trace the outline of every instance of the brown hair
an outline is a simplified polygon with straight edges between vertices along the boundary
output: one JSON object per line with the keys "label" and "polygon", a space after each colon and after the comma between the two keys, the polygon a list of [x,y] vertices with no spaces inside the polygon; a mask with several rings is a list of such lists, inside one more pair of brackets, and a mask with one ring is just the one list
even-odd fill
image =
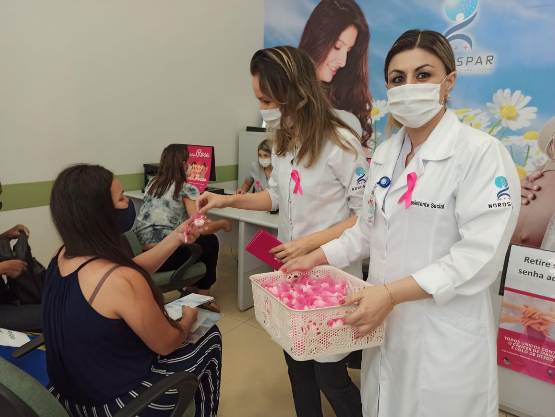
{"label": "brown hair", "polygon": [[324,62],[329,52],[334,46],[342,32],[351,25],[357,27],[357,40],[349,53],[345,67],[341,68],[330,83],[326,87],[333,107],[353,113],[360,121],[362,128],[362,142],[365,146],[372,133],[372,128],[370,120],[371,102],[371,97],[368,84],[368,50],[370,35],[367,21],[360,8],[354,0],[322,0],[315,8],[307,21],[300,41],[299,48],[307,52],[317,66]]}
{"label": "brown hair", "polygon": [[384,72],[385,82],[388,83],[388,68],[391,61],[394,56],[404,51],[419,48],[427,51],[434,55],[441,60],[445,68],[446,75],[456,71],[456,63],[453,50],[448,40],[441,33],[429,30],[421,30],[413,29],[405,32],[397,39],[389,51],[385,59]]}
{"label": "brown hair", "polygon": [[259,143],[259,144],[257,148],[258,151],[261,151],[266,152],[270,154],[272,153],[272,140],[269,138],[268,138]]}
{"label": "brown hair", "polygon": [[280,46],[257,51],[252,57],[250,66],[251,76],[259,76],[261,92],[274,102],[279,104],[282,115],[279,128],[275,131],[275,151],[278,156],[282,156],[289,152],[293,152],[296,144],[300,147],[296,156],[296,161],[300,162],[306,158],[305,166],[310,167],[318,160],[326,140],[330,140],[342,149],[349,150],[356,152],[352,145],[340,137],[337,132],[338,127],[348,129],[354,136],[359,137],[352,129],[336,116],[317,78],[313,62],[305,52],[290,46]]}
{"label": "brown hair", "polygon": [[174,188],[173,199],[177,200],[179,196],[182,186],[186,180],[186,174],[183,162],[187,161],[188,157],[188,152],[187,145],[181,144],[169,144],[163,151],[161,156],[159,170],[151,185],[147,190],[147,194],[159,198],[163,196],[166,191],[170,188],[172,184],[175,184]]}

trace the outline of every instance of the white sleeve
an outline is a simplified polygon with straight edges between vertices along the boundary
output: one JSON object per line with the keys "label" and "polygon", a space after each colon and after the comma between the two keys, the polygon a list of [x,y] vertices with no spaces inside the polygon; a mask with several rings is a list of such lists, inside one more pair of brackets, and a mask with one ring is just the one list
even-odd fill
{"label": "white sleeve", "polygon": [[256,174],[257,162],[252,162],[248,173],[245,179],[245,181],[255,181]]}
{"label": "white sleeve", "polygon": [[[362,197],[362,207],[359,213],[356,224],[352,227],[344,231],[340,237],[321,246],[327,260],[330,265],[340,268],[344,268],[359,260],[367,257],[370,251],[370,237],[372,226],[368,219],[369,207],[368,202],[370,194],[373,190],[374,184],[367,182]],[[371,166],[367,177],[372,179],[372,168]]]}
{"label": "white sleeve", "polygon": [[[414,278],[422,289],[433,296],[437,304],[445,304],[457,295],[472,295],[484,290],[495,280],[502,265],[504,257],[517,222],[520,205],[520,185],[516,169],[506,149],[500,144],[492,141],[485,149],[480,149],[481,153],[476,152],[473,160],[463,174],[456,197],[455,212],[461,239],[452,246],[448,254],[430,265],[412,274]],[[507,183],[509,196],[502,197],[504,183]]]}
{"label": "white sleeve", "polygon": [[364,192],[368,177],[368,163],[363,152],[360,142],[349,132],[345,130],[340,130],[343,139],[353,146],[356,152],[356,156],[352,151],[343,150],[336,145],[328,157],[327,163],[333,173],[345,189],[349,208],[352,214],[358,215],[361,211]]}
{"label": "white sleeve", "polygon": [[278,178],[278,167],[279,165],[278,158],[273,152],[271,156],[272,164],[272,173],[268,181],[268,188],[264,191],[268,192],[272,202],[272,211],[276,211],[279,207],[279,195],[280,197]]}

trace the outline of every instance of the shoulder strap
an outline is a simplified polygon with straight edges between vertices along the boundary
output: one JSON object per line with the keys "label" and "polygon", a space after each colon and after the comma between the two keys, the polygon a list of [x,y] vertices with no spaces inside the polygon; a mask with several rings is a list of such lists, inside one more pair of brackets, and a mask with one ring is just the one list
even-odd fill
{"label": "shoulder strap", "polygon": [[93,257],[86,261],[81,264],[73,273],[76,274],[84,267],[88,264],[96,260],[101,258],[97,256],[95,257]]}
{"label": "shoulder strap", "polygon": [[91,306],[93,302],[102,286],[111,273],[121,265],[115,265],[107,271],[100,280],[96,286],[88,301]]}

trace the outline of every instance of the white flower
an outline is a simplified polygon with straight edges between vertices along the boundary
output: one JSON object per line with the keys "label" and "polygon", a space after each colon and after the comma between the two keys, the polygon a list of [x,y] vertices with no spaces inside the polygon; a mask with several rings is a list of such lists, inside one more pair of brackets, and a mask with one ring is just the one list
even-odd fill
{"label": "white flower", "polygon": [[487,103],[488,111],[500,120],[503,127],[507,127],[512,130],[517,130],[530,125],[530,121],[536,118],[537,107],[525,107],[531,100],[531,96],[524,96],[519,89],[512,94],[510,89],[500,90],[493,95],[493,103]]}
{"label": "white flower", "polygon": [[387,101],[385,100],[376,100],[372,102],[372,108],[370,112],[371,120],[374,122],[379,120],[389,112],[388,110]]}

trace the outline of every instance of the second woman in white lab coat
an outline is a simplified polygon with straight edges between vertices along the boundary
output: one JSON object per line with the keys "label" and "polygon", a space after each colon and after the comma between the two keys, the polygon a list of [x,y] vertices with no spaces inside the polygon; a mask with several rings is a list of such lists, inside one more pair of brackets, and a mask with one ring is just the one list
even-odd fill
{"label": "second woman in white lab coat", "polygon": [[403,126],[397,134],[378,147],[371,163],[362,212],[355,226],[321,248],[286,265],[284,270],[305,269],[325,262],[340,267],[370,255],[369,281],[375,286],[364,290],[351,299],[359,308],[345,320],[365,335],[385,320],[387,333],[382,347],[363,351],[361,392],[365,417],[498,417],[498,403],[495,323],[493,318],[489,287],[496,279],[517,220],[520,201],[518,175],[509,154],[498,140],[459,122],[455,114],[445,107],[456,78],[454,54],[447,39],[437,32],[413,30],[405,33],[396,41],[386,58],[385,71],[390,114]]}
{"label": "second woman in white lab coat", "polygon": [[[347,228],[353,225],[362,205],[362,198],[366,181],[367,165],[358,136],[331,107],[316,77],[314,65],[306,53],[291,47],[276,47],[259,51],[252,57],[251,66],[254,93],[260,102],[262,115],[269,127],[274,128],[274,153],[272,159],[273,170],[268,189],[261,192],[241,195],[225,196],[205,193],[197,201],[200,209],[204,212],[213,207],[232,207],[255,210],[279,210],[278,237],[284,244],[276,248],[275,255],[285,261],[308,252],[337,237]],[[322,417],[320,390],[326,395],[338,417],[356,417],[362,415],[360,393],[347,374],[345,355],[323,358],[318,361],[295,361],[285,353],[298,417]],[[350,268],[351,273],[361,276],[361,263],[355,260]]]}

